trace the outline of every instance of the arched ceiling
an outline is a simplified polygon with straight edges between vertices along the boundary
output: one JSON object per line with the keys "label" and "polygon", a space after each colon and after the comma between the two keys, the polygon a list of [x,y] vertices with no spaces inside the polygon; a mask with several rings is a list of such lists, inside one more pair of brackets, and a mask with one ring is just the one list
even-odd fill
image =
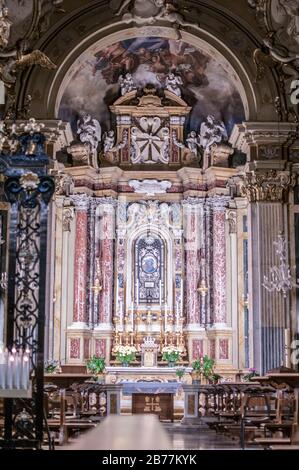
{"label": "arched ceiling", "polygon": [[[110,7],[110,2],[102,0],[85,2],[79,0],[65,1],[63,5],[67,13],[57,16],[57,21],[40,38],[36,46],[47,54],[57,65],[55,72],[36,67],[23,74],[18,102],[23,103],[28,92],[33,95],[32,112],[36,117],[53,119],[58,117],[75,122],[80,112],[89,111],[102,122],[104,126],[109,127],[108,107],[118,95],[117,77],[129,67],[140,87],[145,81],[162,82],[169,68],[176,68],[184,76],[184,98],[195,109],[189,126],[196,128],[202,118],[211,113],[224,120],[229,131],[234,123],[243,120],[276,120],[274,103],[277,92],[276,79],[271,71],[266,70],[264,79],[256,83],[256,71],[252,58],[253,52],[259,44],[258,32],[247,22],[255,19],[246,4],[241,10],[239,3],[232,7],[232,3],[225,0],[200,0],[187,2],[196,6],[194,16],[196,26],[181,29],[182,41],[177,41],[172,27],[159,21],[153,26],[123,23]],[[163,60],[157,56],[160,48]],[[113,67],[107,66],[109,59]],[[244,17],[240,16],[244,10]]]}

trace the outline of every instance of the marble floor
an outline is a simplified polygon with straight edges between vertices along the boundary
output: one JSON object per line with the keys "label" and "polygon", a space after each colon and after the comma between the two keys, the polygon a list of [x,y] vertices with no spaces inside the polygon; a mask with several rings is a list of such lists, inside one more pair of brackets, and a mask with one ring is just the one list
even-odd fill
{"label": "marble floor", "polygon": [[183,427],[179,423],[169,424],[163,424],[164,429],[166,430],[171,440],[172,444],[174,450],[240,450],[239,442],[238,440],[234,440],[221,434],[217,434],[215,431],[210,429],[207,424],[203,422],[200,426],[192,428],[188,427]]}

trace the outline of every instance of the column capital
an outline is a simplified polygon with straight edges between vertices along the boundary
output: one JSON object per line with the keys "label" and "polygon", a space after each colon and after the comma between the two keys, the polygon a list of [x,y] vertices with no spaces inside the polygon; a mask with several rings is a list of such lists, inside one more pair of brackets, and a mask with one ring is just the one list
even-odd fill
{"label": "column capital", "polygon": [[110,196],[108,197],[99,197],[93,198],[94,204],[97,206],[109,205],[113,207],[116,207],[118,203],[118,200]]}
{"label": "column capital", "polygon": [[75,194],[70,197],[71,200],[74,204],[77,211],[87,211],[90,205],[90,198],[88,195],[84,194]]}
{"label": "column capital", "polygon": [[243,178],[243,182],[241,184],[241,195],[247,198],[249,202],[284,202],[286,199],[289,191],[295,184],[296,180],[293,174],[292,176],[289,171],[266,170],[264,171],[252,171],[246,172]]}
{"label": "column capital", "polygon": [[224,212],[228,206],[229,202],[230,200],[231,202],[231,197],[229,196],[214,196],[216,197],[211,197],[207,199],[207,203],[209,207],[210,206],[214,212]]}
{"label": "column capital", "polygon": [[188,206],[203,205],[207,199],[198,197],[193,197],[189,196],[181,202],[182,206],[184,207]]}

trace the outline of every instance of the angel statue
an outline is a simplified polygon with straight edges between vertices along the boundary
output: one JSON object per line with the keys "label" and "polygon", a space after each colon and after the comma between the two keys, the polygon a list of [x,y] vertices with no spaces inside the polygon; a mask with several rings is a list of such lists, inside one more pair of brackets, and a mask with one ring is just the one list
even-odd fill
{"label": "angel statue", "polygon": [[196,156],[197,156],[200,148],[200,143],[199,143],[197,135],[195,131],[191,131],[188,135],[186,141],[187,147],[189,148],[190,152]]}
{"label": "angel statue", "polygon": [[103,137],[104,141],[104,146],[103,151],[104,149],[104,154],[108,153],[110,151],[114,148],[115,142],[115,132],[112,130],[111,130],[106,133],[105,132]]}
{"label": "angel statue", "polygon": [[96,119],[92,119],[89,113],[82,115],[84,116],[77,121],[77,134],[81,142],[89,144],[90,148],[93,153],[97,151],[98,145],[101,140],[101,128],[100,124]]}
{"label": "angel statue", "polygon": [[214,144],[219,144],[224,141],[228,141],[228,136],[227,131],[223,122],[217,120],[213,115],[209,115],[206,120],[206,121],[201,124],[200,133],[200,144],[207,154],[211,152],[211,146]]}
{"label": "angel statue", "polygon": [[181,97],[181,91],[180,86],[183,85],[183,82],[180,76],[178,75],[176,75],[172,72],[170,72],[167,76],[165,82],[165,88],[169,91],[173,93],[179,97]]}
{"label": "angel statue", "polygon": [[0,12],[0,47],[3,48],[7,47],[9,41],[10,33],[12,22],[8,17],[9,12],[7,7],[1,7]]}
{"label": "angel statue", "polygon": [[186,21],[184,17],[179,8],[172,3],[171,2],[163,1],[163,5],[162,5],[160,13],[156,17],[156,19],[164,19],[168,21],[172,24],[177,36],[178,41],[182,38],[180,31],[180,27],[189,27],[200,26],[196,23],[190,23]]}
{"label": "angel statue", "polygon": [[119,82],[121,90],[121,95],[123,96],[128,93],[132,91],[137,89],[137,88],[133,80],[133,78],[131,74],[130,73],[126,73],[124,77],[123,75],[119,77]]}

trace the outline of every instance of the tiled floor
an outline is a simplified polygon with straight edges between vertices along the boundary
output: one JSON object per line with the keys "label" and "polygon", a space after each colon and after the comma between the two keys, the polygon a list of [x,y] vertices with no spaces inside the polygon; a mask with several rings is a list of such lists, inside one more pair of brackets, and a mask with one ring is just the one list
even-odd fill
{"label": "tiled floor", "polygon": [[239,450],[240,448],[238,440],[233,440],[230,438],[217,433],[209,428],[204,422],[202,425],[193,429],[189,427],[187,428],[183,427],[179,424],[164,424],[163,426],[169,434],[172,441],[173,449],[178,450]]}

